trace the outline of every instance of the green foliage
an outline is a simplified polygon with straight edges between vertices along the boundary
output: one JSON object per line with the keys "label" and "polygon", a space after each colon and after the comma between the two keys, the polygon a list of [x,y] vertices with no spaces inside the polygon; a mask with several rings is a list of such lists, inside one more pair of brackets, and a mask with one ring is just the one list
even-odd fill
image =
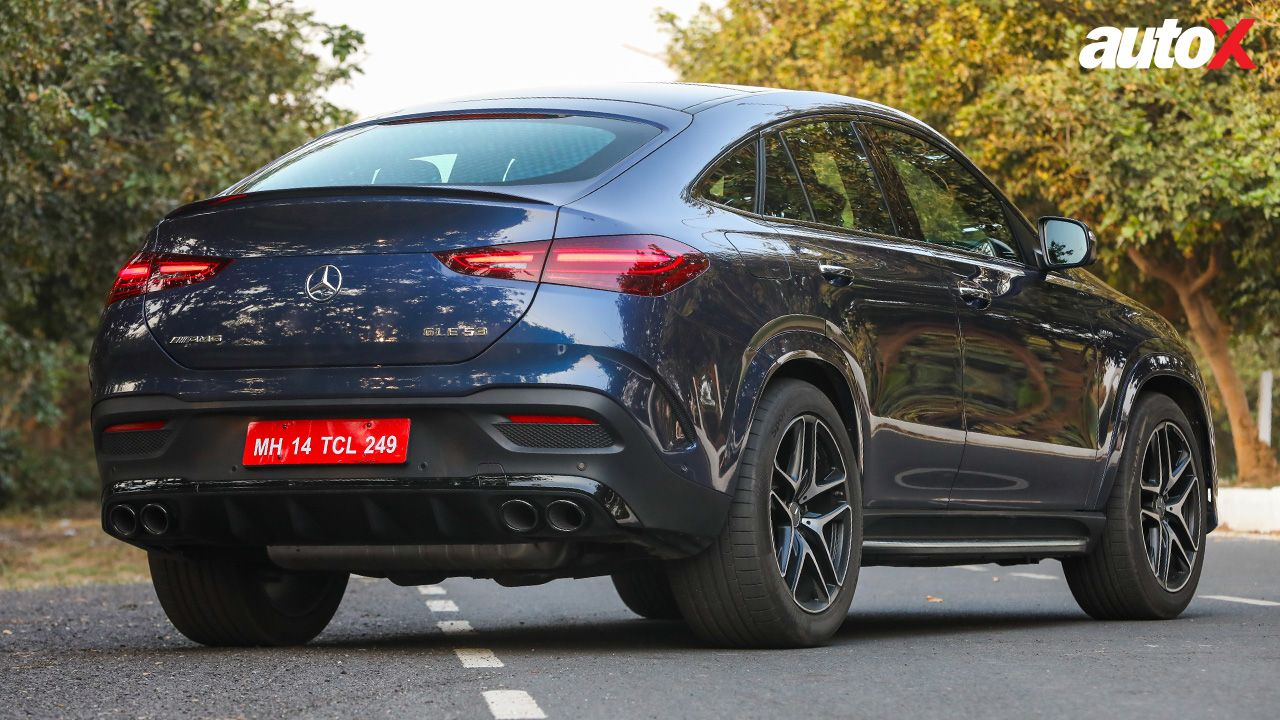
{"label": "green foliage", "polygon": [[[1280,335],[1262,336],[1247,335],[1234,339],[1231,348],[1232,363],[1238,372],[1246,390],[1250,406],[1258,408],[1259,381],[1263,372],[1269,369],[1280,376]],[[1215,390],[1210,367],[1203,358],[1197,358],[1206,375],[1206,382],[1210,384],[1210,401],[1217,432],[1219,438],[1227,437],[1230,431],[1229,421],[1220,396]],[[1217,446],[1217,459],[1221,474],[1231,482],[1237,481],[1237,469],[1233,443],[1220,441]],[[1276,377],[1272,393],[1273,413],[1280,409],[1280,377]],[[1273,423],[1271,446],[1280,455],[1280,423]]]}
{"label": "green foliage", "polygon": [[[364,38],[348,27],[320,24],[285,1],[186,0],[6,0],[0,7],[0,260],[7,272],[0,274],[0,381],[8,390],[0,407],[0,491],[40,499],[40,460],[27,440],[86,402],[83,359],[114,271],[141,245],[148,227],[173,206],[213,194],[284,151],[349,119],[347,112],[323,100],[322,90],[359,72],[352,60]],[[47,457],[81,456],[79,467],[86,468],[84,428],[66,428],[65,437],[41,451]]]}
{"label": "green foliage", "polygon": [[[1163,308],[1167,290],[1138,275],[1123,255],[1132,246],[1161,263],[1204,265],[1215,254],[1222,273],[1209,289],[1216,305],[1227,311],[1237,331],[1275,334],[1280,310],[1280,146],[1280,5],[1243,0],[1178,3],[1132,0],[1112,3],[991,0],[923,2],[876,0],[730,0],[722,10],[703,9],[687,21],[661,14],[672,33],[669,58],[684,79],[822,90],[861,97],[901,108],[940,129],[973,157],[1031,215],[1057,213],[1089,221],[1101,238],[1104,271],[1120,286]],[[1232,25],[1242,17],[1258,18],[1244,44],[1259,70],[1245,71],[1230,63],[1222,70],[1082,70],[1076,61],[1086,33],[1096,26],[1157,26],[1166,18],[1178,18],[1185,27],[1217,17]]]}
{"label": "green foliage", "polygon": [[92,440],[88,428],[84,354],[68,341],[56,342],[40,341],[18,335],[9,325],[0,324],[0,378],[4,379],[7,392],[0,408],[0,507],[15,501],[23,505],[43,504],[92,495],[97,484],[92,455]]}

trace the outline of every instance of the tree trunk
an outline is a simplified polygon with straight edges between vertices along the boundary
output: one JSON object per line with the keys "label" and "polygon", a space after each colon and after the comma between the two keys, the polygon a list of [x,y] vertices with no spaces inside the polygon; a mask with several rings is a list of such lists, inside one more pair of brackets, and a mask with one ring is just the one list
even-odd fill
{"label": "tree trunk", "polygon": [[1270,447],[1259,440],[1257,423],[1249,407],[1244,385],[1231,360],[1229,350],[1230,331],[1222,321],[1213,302],[1205,290],[1217,274],[1217,258],[1211,257],[1208,267],[1198,275],[1192,275],[1186,264],[1177,269],[1170,265],[1162,265],[1130,248],[1128,256],[1145,274],[1163,281],[1171,287],[1187,320],[1191,336],[1206,357],[1224,404],[1230,425],[1239,481],[1243,484],[1260,485],[1273,483],[1280,478],[1280,469]]}

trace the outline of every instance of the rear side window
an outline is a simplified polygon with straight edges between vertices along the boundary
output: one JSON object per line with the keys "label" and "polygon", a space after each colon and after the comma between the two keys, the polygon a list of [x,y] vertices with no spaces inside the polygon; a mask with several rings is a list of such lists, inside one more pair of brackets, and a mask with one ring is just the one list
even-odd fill
{"label": "rear side window", "polygon": [[914,135],[880,126],[873,126],[869,129],[899,177],[920,225],[924,240],[940,245],[1005,259],[1020,260],[1002,204],[979,179],[946,151]]}
{"label": "rear side window", "polygon": [[755,212],[757,169],[757,143],[753,141],[734,152],[710,172],[699,185],[696,191],[698,195],[718,204],[743,211]]}
{"label": "rear side window", "polygon": [[763,213],[769,216],[788,219],[813,220],[805,195],[794,165],[785,145],[777,134],[770,134],[765,139],[765,181]]}
{"label": "rear side window", "polygon": [[658,127],[636,121],[569,115],[451,119],[380,124],[356,128],[313,143],[234,189],[239,192],[315,187],[378,185],[447,185],[498,186],[579,182],[598,176],[659,134]]}
{"label": "rear side window", "polygon": [[851,123],[836,121],[812,123],[788,128],[782,132],[799,173],[816,222],[848,229],[893,234],[894,229],[869,161]]}

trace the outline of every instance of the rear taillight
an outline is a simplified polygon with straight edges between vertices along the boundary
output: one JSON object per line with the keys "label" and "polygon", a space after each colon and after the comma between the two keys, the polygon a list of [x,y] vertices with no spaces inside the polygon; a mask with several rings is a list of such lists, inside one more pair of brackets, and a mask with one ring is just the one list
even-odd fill
{"label": "rear taillight", "polygon": [[634,295],[655,296],[664,294],[688,282],[704,271],[709,265],[706,256],[690,247],[665,237],[642,235],[567,238],[555,240],[542,277],[543,282],[554,284],[610,290]]}
{"label": "rear taillight", "polygon": [[635,295],[654,296],[665,294],[692,280],[708,268],[709,260],[701,252],[669,238],[647,235],[560,238],[550,243],[545,242],[523,243],[436,253],[437,257],[453,271],[468,275],[517,280],[536,281],[540,278],[543,283],[607,290]]}
{"label": "rear taillight", "polygon": [[107,300],[107,305],[128,297],[197,283],[211,278],[228,265],[230,260],[210,257],[147,253],[143,252],[133,257],[118,273]]}
{"label": "rear taillight", "polygon": [[536,281],[541,274],[550,241],[530,242],[436,253],[437,257],[450,269],[461,274],[502,279]]}

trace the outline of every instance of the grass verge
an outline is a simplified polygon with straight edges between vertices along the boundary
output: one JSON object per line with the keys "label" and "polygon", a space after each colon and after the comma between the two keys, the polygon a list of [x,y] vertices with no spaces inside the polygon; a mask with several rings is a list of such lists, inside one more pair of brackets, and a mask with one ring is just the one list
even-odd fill
{"label": "grass verge", "polygon": [[0,589],[25,589],[105,583],[145,582],[149,580],[145,552],[112,538],[101,530],[97,503],[85,502],[54,509],[0,512]]}

